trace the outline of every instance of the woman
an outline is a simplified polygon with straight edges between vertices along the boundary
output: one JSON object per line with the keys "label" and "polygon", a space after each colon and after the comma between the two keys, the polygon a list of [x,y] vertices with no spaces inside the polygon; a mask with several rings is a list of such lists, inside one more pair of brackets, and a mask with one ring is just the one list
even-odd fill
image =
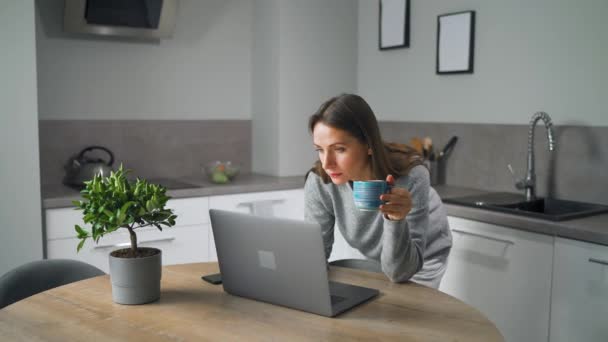
{"label": "woman", "polygon": [[[334,237],[334,227],[338,227],[347,242],[368,258],[379,262],[383,273],[393,282],[412,281],[437,288],[444,273],[452,241],[445,210],[437,193],[430,185],[429,174],[420,155],[413,149],[383,142],[374,113],[364,99],[356,95],[344,94],[327,100],[310,118],[309,127],[319,159],[307,175],[305,186],[305,219],[321,225],[327,259],[331,253]],[[377,211],[360,211],[355,207],[352,194],[352,181],[382,179],[393,185],[391,192],[380,196],[384,203]]]}

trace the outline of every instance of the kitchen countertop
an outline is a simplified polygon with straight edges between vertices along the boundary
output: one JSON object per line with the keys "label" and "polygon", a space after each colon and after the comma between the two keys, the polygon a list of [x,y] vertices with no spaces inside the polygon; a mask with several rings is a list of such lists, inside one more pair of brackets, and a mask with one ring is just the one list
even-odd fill
{"label": "kitchen countertop", "polygon": [[[486,209],[469,207],[451,204],[445,204],[448,215],[512,228],[537,233],[579,240],[599,244],[608,245],[608,214],[603,214],[558,222],[492,211]],[[220,185],[211,183],[205,179],[194,177],[177,179],[192,184],[196,187],[182,189],[168,190],[167,194],[174,198],[198,197],[252,192],[284,190],[301,188],[304,184],[304,176],[279,177],[254,174],[242,174],[231,183]],[[79,192],[64,185],[42,186],[43,209],[59,208],[72,206],[72,201],[80,199]],[[442,199],[488,193],[490,191],[447,185],[434,186]]]}
{"label": "kitchen countertop", "polygon": [[[168,189],[166,194],[174,198],[199,197],[254,192],[269,191],[302,188],[304,185],[304,175],[300,176],[280,177],[255,174],[241,174],[228,184],[214,184],[203,178],[199,177],[185,177],[174,180],[191,184],[192,188],[172,189]],[[81,199],[79,191],[61,184],[55,185],[42,185],[42,197],[43,209],[47,209],[67,207],[73,207],[72,201]]]}
{"label": "kitchen countertop", "polygon": [[[480,208],[475,208],[446,203],[445,206],[449,215],[512,228],[537,233],[578,240],[599,244],[608,245],[608,214],[602,214],[581,218],[562,221],[558,222],[498,212]],[[490,193],[490,191],[480,191],[482,190],[446,185],[434,186],[442,199],[453,197],[458,197]]]}

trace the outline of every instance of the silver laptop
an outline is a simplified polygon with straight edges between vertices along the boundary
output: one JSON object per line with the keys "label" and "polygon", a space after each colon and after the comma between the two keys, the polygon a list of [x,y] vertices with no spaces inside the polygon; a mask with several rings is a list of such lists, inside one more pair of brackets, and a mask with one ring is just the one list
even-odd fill
{"label": "silver laptop", "polygon": [[330,317],[337,315],[378,295],[379,291],[375,289],[328,281],[327,268],[320,226],[316,224],[286,219],[255,216],[227,211],[210,209],[210,215],[224,290],[231,294],[249,298]]}

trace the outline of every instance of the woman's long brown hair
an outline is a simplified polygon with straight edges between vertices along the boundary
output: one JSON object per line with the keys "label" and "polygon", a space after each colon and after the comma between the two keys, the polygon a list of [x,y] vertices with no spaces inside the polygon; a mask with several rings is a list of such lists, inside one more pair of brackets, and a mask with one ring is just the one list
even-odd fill
{"label": "woman's long brown hair", "polygon": [[[411,168],[417,165],[423,165],[423,157],[414,149],[404,144],[386,143],[382,140],[376,118],[371,108],[362,97],[352,94],[342,94],[326,101],[320,107],[309,119],[309,128],[311,135],[317,123],[322,123],[333,128],[345,131],[370,148],[373,153],[369,156],[371,168],[375,178],[384,180],[390,174],[397,178],[408,174]],[[322,167],[321,161],[317,160],[309,171],[318,174],[325,183],[330,183],[330,178]]]}

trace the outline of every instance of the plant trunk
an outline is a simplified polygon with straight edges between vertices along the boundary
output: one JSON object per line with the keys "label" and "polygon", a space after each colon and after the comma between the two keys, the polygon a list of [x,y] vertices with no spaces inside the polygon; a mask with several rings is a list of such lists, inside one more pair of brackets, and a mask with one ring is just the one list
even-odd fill
{"label": "plant trunk", "polygon": [[127,227],[128,230],[130,235],[131,249],[132,256],[134,259],[137,255],[137,237],[135,233],[133,228],[129,227]]}

